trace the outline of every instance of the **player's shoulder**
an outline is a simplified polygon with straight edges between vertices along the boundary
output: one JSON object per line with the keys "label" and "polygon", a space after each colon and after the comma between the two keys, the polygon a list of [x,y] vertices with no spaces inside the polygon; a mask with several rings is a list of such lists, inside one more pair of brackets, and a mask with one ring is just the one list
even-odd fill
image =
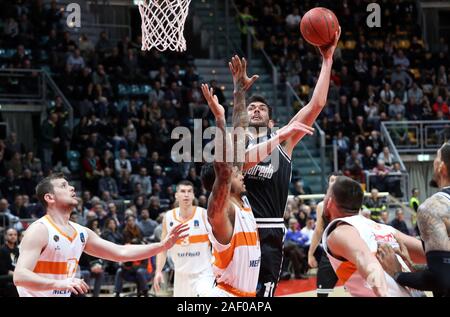
{"label": "player's shoulder", "polygon": [[442,193],[436,193],[430,197],[425,200],[418,208],[418,215],[428,214],[438,216],[438,215],[447,214],[447,216],[450,212],[450,197],[446,197],[449,195]]}
{"label": "player's shoulder", "polygon": [[48,239],[49,233],[48,227],[46,226],[44,222],[40,221],[36,221],[33,223],[25,230],[24,235],[22,242],[25,241],[33,241],[36,243],[44,242],[46,243]]}

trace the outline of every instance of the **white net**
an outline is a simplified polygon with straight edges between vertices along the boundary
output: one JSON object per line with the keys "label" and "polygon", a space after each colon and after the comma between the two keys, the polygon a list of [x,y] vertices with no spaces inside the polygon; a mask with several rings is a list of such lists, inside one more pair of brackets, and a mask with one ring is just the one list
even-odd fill
{"label": "white net", "polygon": [[183,35],[185,21],[188,14],[188,8],[191,0],[144,0],[139,3],[139,9],[142,21],[142,50],[149,50],[153,48],[163,51],[167,49],[180,52],[186,50],[186,41]]}

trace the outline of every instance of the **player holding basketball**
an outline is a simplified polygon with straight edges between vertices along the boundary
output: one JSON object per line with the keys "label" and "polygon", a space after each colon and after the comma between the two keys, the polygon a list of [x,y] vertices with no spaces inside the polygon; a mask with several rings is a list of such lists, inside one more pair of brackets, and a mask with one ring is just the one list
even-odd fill
{"label": "player holding basketball", "polygon": [[[389,226],[377,223],[359,214],[364,195],[360,184],[350,178],[343,176],[338,176],[330,182],[324,201],[324,215],[329,221],[329,225],[325,228],[322,240],[323,247],[328,256],[337,276],[343,281],[346,288],[352,296],[372,297],[377,296],[423,296],[423,293],[405,288],[396,283],[393,278],[385,272],[375,255],[379,244],[386,243],[397,249],[401,243],[405,245],[415,261],[422,263],[426,260],[420,243],[416,238],[408,236]],[[407,265],[402,261],[402,271],[409,271]]]}
{"label": "player holding basketball", "polygon": [[178,225],[167,235],[166,239],[158,243],[146,245],[118,245],[102,239],[95,233],[89,229],[69,221],[70,213],[79,204],[74,187],[69,184],[62,174],[56,174],[43,179],[36,187],[37,196],[47,211],[47,215],[37,220],[28,228],[20,245],[20,252],[13,278],[20,297],[68,297],[72,294],[85,294],[88,290],[88,286],[82,279],[74,278],[81,253],[85,252],[91,256],[119,262],[126,262],[147,259],[160,252],[168,249],[174,245],[177,240],[186,237],[187,225],[183,224]]}
{"label": "player holding basketball", "polygon": [[[292,169],[291,158],[293,150],[304,134],[299,133],[290,137],[280,145],[275,147],[270,154],[277,159],[275,163],[265,157],[260,157],[256,160],[247,160],[244,166],[246,187],[248,198],[253,209],[258,225],[262,254],[260,275],[258,285],[258,296],[267,297],[274,295],[281,271],[283,255],[283,240],[285,228],[283,217],[287,200]],[[323,58],[321,70],[312,98],[309,103],[298,112],[291,120],[288,125],[297,122],[311,127],[326,104],[334,53],[340,36],[340,27],[335,35],[333,43],[329,46],[319,48]],[[247,145],[249,149],[258,144],[276,136],[270,129],[273,125],[271,108],[262,96],[251,96],[248,102],[247,110],[250,121],[249,126],[255,128],[264,128],[257,132],[250,130],[250,140]]]}
{"label": "player holding basketball", "polygon": [[177,241],[175,245],[168,251],[163,251],[157,255],[155,275],[153,284],[156,291],[159,291],[163,277],[162,272],[168,253],[174,263],[174,272],[175,270],[173,297],[190,297],[203,296],[213,288],[215,279],[212,269],[212,257],[207,228],[207,217],[206,210],[200,207],[193,205],[194,197],[194,187],[192,183],[188,181],[182,181],[177,185],[175,197],[180,207],[168,211],[165,215],[162,224],[162,240],[166,237],[171,228],[185,222],[189,227],[189,236],[182,240]]}
{"label": "player holding basketball", "polygon": [[[208,296],[255,296],[259,272],[261,252],[256,223],[250,206],[244,194],[245,188],[242,172],[243,158],[239,159],[240,163],[235,161],[238,155],[234,151],[245,139],[245,135],[233,135],[233,142],[225,129],[226,124],[224,108],[218,103],[218,99],[206,85],[202,85],[202,91],[216,120],[215,157],[213,164],[205,164],[202,169],[201,177],[203,185],[211,194],[209,198],[207,213],[209,222],[211,226],[209,236],[212,244],[215,261],[213,265],[217,285]],[[245,109],[245,94],[244,90],[249,88],[256,78],[249,79],[239,59],[234,58],[230,66],[234,80],[239,82],[243,90],[235,91],[235,105],[233,111],[233,123],[235,128],[246,128],[248,121]],[[281,131],[276,139],[280,142],[295,134],[313,132],[299,123],[294,123]],[[274,140],[261,145],[270,147]],[[232,159],[228,161],[226,159],[230,152]]]}

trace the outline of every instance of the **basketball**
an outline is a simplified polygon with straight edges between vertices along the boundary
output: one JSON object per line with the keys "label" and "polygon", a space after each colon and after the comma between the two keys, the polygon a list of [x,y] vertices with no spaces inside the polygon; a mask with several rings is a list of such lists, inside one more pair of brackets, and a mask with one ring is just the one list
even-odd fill
{"label": "basketball", "polygon": [[301,33],[307,42],[315,46],[324,46],[328,45],[332,43],[334,39],[335,33],[339,28],[339,23],[337,18],[335,14],[330,10],[326,8],[321,7],[317,7],[310,10],[305,14],[301,20],[300,25],[300,29]]}

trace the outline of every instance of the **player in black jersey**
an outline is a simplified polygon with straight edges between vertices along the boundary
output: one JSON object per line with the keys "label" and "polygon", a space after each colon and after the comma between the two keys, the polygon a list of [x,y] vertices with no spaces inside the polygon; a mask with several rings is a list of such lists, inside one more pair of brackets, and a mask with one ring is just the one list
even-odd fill
{"label": "player in black jersey", "polygon": [[[304,135],[303,132],[293,136],[278,146],[271,149],[270,155],[259,156],[257,160],[247,160],[244,166],[247,195],[251,205],[258,224],[262,255],[260,273],[258,285],[257,296],[262,297],[270,297],[274,295],[281,271],[283,255],[283,242],[285,230],[283,218],[287,201],[292,169],[291,158],[293,150],[296,145]],[[288,125],[294,122],[300,122],[311,127],[326,104],[334,53],[340,36],[340,29],[335,35],[335,40],[331,46],[319,48],[323,58],[321,71],[312,97],[309,103],[298,112],[291,120]],[[249,120],[250,132],[248,148],[265,141],[276,136],[276,132],[272,131],[273,123],[271,115],[271,108],[264,98],[259,96],[254,96],[249,99],[247,109]]]}
{"label": "player in black jersey", "polygon": [[402,256],[412,269],[413,273],[402,273],[393,249],[387,245],[380,246],[377,253],[377,257],[386,272],[392,276],[396,282],[401,285],[421,290],[433,291],[434,297],[450,297],[450,144],[446,142],[438,151],[433,165],[434,169],[433,178],[431,185],[440,188],[438,192],[426,200],[419,206],[417,214],[417,222],[419,227],[427,262],[427,267],[419,267],[410,260],[408,253],[403,250],[395,250],[395,252]]}

